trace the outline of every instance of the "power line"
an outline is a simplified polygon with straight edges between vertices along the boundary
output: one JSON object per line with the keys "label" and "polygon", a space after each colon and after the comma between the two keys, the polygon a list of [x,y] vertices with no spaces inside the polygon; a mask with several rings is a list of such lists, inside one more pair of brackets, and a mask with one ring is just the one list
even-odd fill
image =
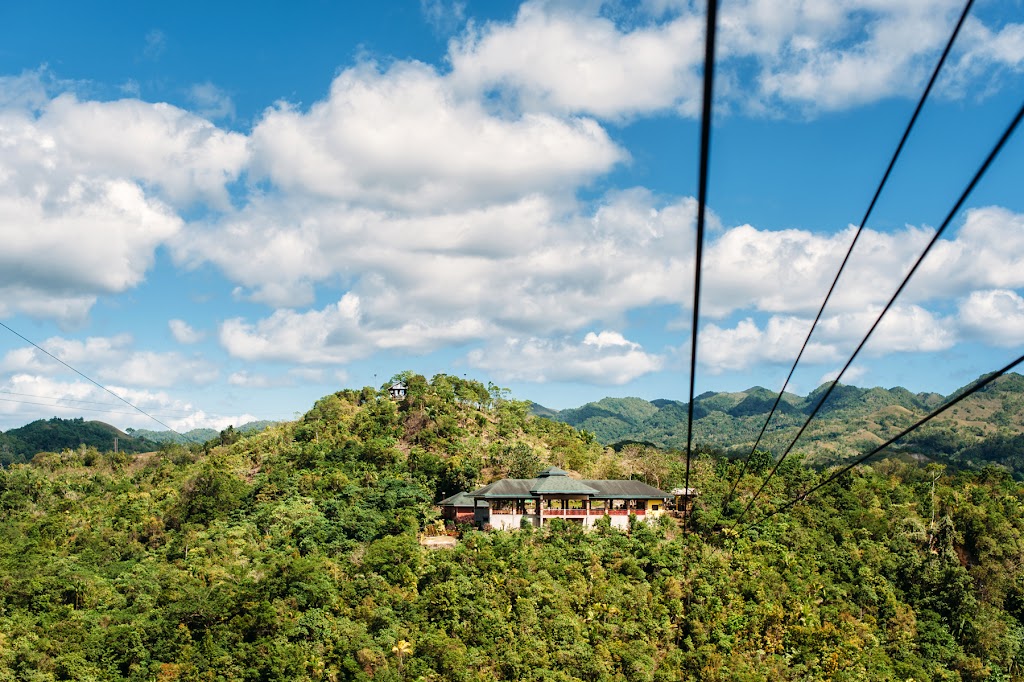
{"label": "power line", "polygon": [[925,248],[879,315],[835,379],[830,384],[822,397],[817,402],[807,419],[783,454],[734,524],[734,529],[747,513],[797,442],[804,431],[827,400],[833,390],[859,353],[912,277],[931,249],[960,209],[966,200],[1011,136],[1024,115],[1023,104],[991,151],[974,175]]}
{"label": "power line", "polygon": [[[11,395],[49,400],[77,403],[82,403],[115,407],[119,407],[119,404],[83,399],[77,399],[60,396],[55,396],[24,393],[6,390],[0,390],[0,394]],[[170,411],[179,412],[183,415],[191,414],[189,410],[168,409],[163,411]],[[61,405],[58,403],[53,406],[68,407],[76,407]],[[41,403],[31,403],[35,405]],[[9,401],[13,403],[18,401]],[[135,414],[133,413],[124,413],[127,414]]]}
{"label": "power line", "polygon": [[744,526],[742,530],[753,528],[779,513],[791,508],[818,490],[830,484],[855,467],[863,463],[887,447],[942,413],[972,394],[980,390],[1024,361],[1024,354],[1008,365],[984,378],[970,388],[947,403],[937,408],[920,420],[834,474],[827,479],[799,495],[783,506],[768,514],[757,522]]}
{"label": "power line", "polygon": [[[73,406],[29,401],[5,398],[0,398],[0,402],[40,406],[78,411],[87,411],[111,414],[128,415],[135,415],[135,412],[120,411],[80,406]],[[166,415],[160,415],[166,418],[174,418]]]}
{"label": "power line", "polygon": [[845,268],[856,244],[868,221],[910,134],[931,91],[975,0],[968,0],[937,64],[897,146],[854,236],[798,354],[755,442],[725,500],[723,507],[729,504],[740,481],[745,474],[750,461],[779,405],[781,400],[798,365]]}
{"label": "power line", "polygon": [[701,126],[698,195],[694,297],[691,336],[691,351],[685,483],[685,489],[689,491],[691,460],[695,381],[703,243],[706,207],[711,125],[716,28],[717,24],[717,0],[708,0],[706,26],[705,61],[703,79],[703,104]]}
{"label": "power line", "polygon": [[80,376],[116,398],[138,412],[151,419],[173,433],[186,440],[191,440],[168,425],[156,417],[145,411],[91,378],[54,355],[26,337],[16,331],[1,321],[0,326],[1,326],[31,345],[46,355]]}

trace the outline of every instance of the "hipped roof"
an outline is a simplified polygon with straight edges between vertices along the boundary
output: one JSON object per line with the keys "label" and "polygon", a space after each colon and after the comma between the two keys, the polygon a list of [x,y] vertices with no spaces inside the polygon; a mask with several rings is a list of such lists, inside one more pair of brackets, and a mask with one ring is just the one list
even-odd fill
{"label": "hipped roof", "polygon": [[502,479],[465,494],[470,498],[481,499],[513,498],[528,499],[543,495],[563,494],[584,495],[594,499],[668,499],[671,495],[640,481],[630,480],[580,480],[569,478],[563,470],[552,467],[533,479]]}

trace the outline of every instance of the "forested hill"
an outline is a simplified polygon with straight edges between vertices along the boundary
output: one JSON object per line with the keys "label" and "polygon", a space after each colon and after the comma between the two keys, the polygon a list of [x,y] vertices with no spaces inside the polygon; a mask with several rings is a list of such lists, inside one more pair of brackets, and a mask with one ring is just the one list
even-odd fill
{"label": "forested hill", "polygon": [[[901,449],[950,463],[979,467],[991,461],[1024,475],[1024,376],[1008,373],[907,438]],[[809,463],[829,464],[872,449],[930,412],[949,398],[933,393],[913,393],[902,388],[862,388],[838,385],[798,443],[798,450],[807,453]],[[533,412],[593,433],[600,443],[613,444],[625,441],[646,442],[662,448],[682,448],[686,447],[687,403],[668,400],[647,401],[639,398],[607,398],[578,408],[555,411],[533,404]],[[694,437],[696,442],[735,453],[749,453],[778,395],[759,386],[738,393],[704,393],[694,400]],[[828,388],[824,384],[806,397],[785,394],[760,446],[778,453],[785,448]]]}
{"label": "forested hill", "polygon": [[37,420],[25,426],[0,433],[0,466],[27,461],[40,452],[57,452],[82,446],[102,451],[114,449],[116,439],[118,449],[124,452],[133,453],[150,451],[159,447],[155,442],[125,433],[113,426],[99,421],[86,421],[82,418],[64,419],[54,417],[48,420]]}
{"label": "forested hill", "polygon": [[411,393],[400,403],[373,389],[340,392],[321,399],[303,418],[222,444],[188,447],[172,444],[145,456],[69,450],[0,470],[0,680],[350,680],[362,682],[514,680],[666,682],[680,680],[1020,680],[1024,648],[1024,487],[992,466],[978,473],[886,460],[856,471],[819,495],[757,527],[731,527],[756,490],[765,486],[746,522],[759,519],[824,476],[790,458],[769,483],[764,478],[771,460],[753,460],[729,505],[722,503],[739,466],[703,453],[692,462],[690,483],[701,491],[687,533],[669,516],[654,525],[633,522],[627,532],[603,526],[592,532],[556,520],[541,530],[464,532],[454,550],[424,550],[416,536],[440,530],[433,499],[507,475],[530,476],[545,464],[558,464],[588,478],[643,477],[668,488],[682,484],[684,465],[678,456],[645,448],[616,453],[565,424],[529,417],[526,404],[457,377],[404,375]]}
{"label": "forested hill", "polygon": [[[186,444],[191,443],[203,443],[219,437],[221,432],[211,428],[196,428],[180,434],[169,430],[159,430],[139,429],[130,431],[133,436],[144,438],[159,444],[168,443]],[[265,420],[258,420],[235,427],[228,427],[241,434],[249,434],[261,431],[276,424],[277,422]]]}
{"label": "forested hill", "polygon": [[55,417],[48,420],[38,420],[24,426],[0,433],[0,466],[29,461],[39,452],[55,452],[82,447],[91,448],[101,451],[113,450],[117,438],[117,449],[129,453],[139,453],[153,451],[168,443],[205,443],[213,439],[234,438],[236,433],[246,434],[260,431],[276,423],[268,421],[250,422],[237,428],[229,427],[224,433],[211,429],[194,429],[181,434],[170,431],[135,430],[130,428],[124,431],[100,421],[86,421],[82,418],[64,419]]}

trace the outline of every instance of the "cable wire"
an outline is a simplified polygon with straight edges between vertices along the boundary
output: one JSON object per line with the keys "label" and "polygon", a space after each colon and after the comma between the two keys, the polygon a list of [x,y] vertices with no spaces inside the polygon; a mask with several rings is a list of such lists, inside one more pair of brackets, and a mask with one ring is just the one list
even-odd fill
{"label": "cable wire", "polygon": [[959,33],[972,7],[974,0],[968,0],[952,33],[940,57],[882,177],[837,272],[785,381],[755,441],[750,453],[747,457],[723,504],[723,508],[729,504],[741,479],[745,474],[750,461],[756,451],[802,357],[844,270],[856,244],[879,198],[932,89]]}
{"label": "cable wire", "polygon": [[[81,403],[113,407],[121,407],[118,404],[84,399],[78,399],[60,396],[52,396],[18,392],[6,390],[0,390],[0,394],[10,395],[48,400],[59,401],[53,404],[54,407],[75,407],[73,406],[60,404],[60,402],[73,403]],[[178,412],[182,415],[186,415],[190,414],[190,410],[166,409],[162,411],[169,411]],[[20,402],[11,399],[9,402]],[[45,405],[42,403],[30,403],[34,404]],[[135,414],[133,413],[123,413],[126,414]]]}
{"label": "cable wire", "polygon": [[[691,352],[685,480],[684,486],[688,495],[690,484],[695,381],[703,243],[705,222],[713,92],[713,84],[718,0],[708,0],[706,23],[705,60],[703,79],[703,105],[701,122],[697,217],[694,298],[691,337]],[[688,512],[688,504],[684,510],[684,526]]]}
{"label": "cable wire", "polygon": [[1024,361],[1024,354],[1008,365],[984,378],[973,386],[945,404],[937,408],[916,423],[907,428],[834,474],[827,479],[794,498],[794,499],[755,522],[745,526],[739,530],[747,530],[757,526],[779,513],[791,508],[818,490],[832,483],[843,475],[866,461],[887,447],[934,418],[941,414],[967,397],[980,390]]}
{"label": "cable wire", "polygon": [[110,394],[136,411],[151,419],[176,435],[188,441],[196,442],[172,428],[156,417],[143,410],[103,385],[89,377],[66,362],[62,360],[2,322],[0,322],[0,326],[6,329],[13,334],[34,347],[38,350],[88,381],[106,392]]}
{"label": "cable wire", "polygon": [[[137,413],[133,412],[96,408],[81,406],[72,406],[13,399],[7,398],[0,398],[1,402],[49,407],[77,411],[86,411],[110,414],[127,415],[134,415]],[[163,415],[166,418],[174,418]]]}
{"label": "cable wire", "polygon": [[831,393],[910,280],[934,245],[956,215],[968,197],[1012,135],[1024,115],[1024,105],[1022,105],[994,147],[974,175],[925,248],[879,315],[835,379],[829,385],[823,396],[818,400],[810,414],[790,444],[731,528],[735,529],[773,477],[804,431],[827,400]]}

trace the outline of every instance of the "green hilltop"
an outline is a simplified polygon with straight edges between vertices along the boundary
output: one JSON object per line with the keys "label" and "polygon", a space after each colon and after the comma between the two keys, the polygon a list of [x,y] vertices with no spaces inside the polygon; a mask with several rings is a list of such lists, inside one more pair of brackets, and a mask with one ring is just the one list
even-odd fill
{"label": "green hilltop", "polygon": [[[167,444],[140,455],[78,446],[0,470],[0,680],[351,680],[363,682],[513,680],[589,681],[762,680],[1019,680],[1024,657],[1024,488],[996,466],[970,472],[890,458],[856,470],[805,503],[750,526],[826,476],[792,457],[766,482],[770,458],[755,457],[729,503],[725,499],[740,466],[704,448],[691,461],[689,484],[701,490],[685,531],[676,518],[588,532],[556,520],[542,529],[488,532],[444,526],[433,501],[504,476],[528,477],[552,463],[589,478],[639,477],[667,489],[684,484],[685,466],[682,456],[635,442],[616,451],[570,425],[531,415],[529,402],[513,400],[500,388],[441,374],[428,379],[406,371],[407,398],[395,402],[378,389],[341,390],[319,400],[302,418],[247,434],[232,432],[200,445]],[[997,390],[958,419],[983,422],[1006,396]],[[423,535],[462,531],[454,549],[425,549]],[[650,408],[628,400],[617,404],[638,419]],[[735,520],[762,485],[766,487],[738,528]],[[738,407],[747,395],[718,402]]]}
{"label": "green hilltop", "polygon": [[[1015,446],[1024,430],[1024,376],[1009,373],[910,435],[897,447],[904,451],[958,466],[977,467],[994,462],[1019,475],[1024,475],[1024,454]],[[913,393],[901,387],[889,389],[837,385],[795,448],[806,455],[806,463],[823,466],[843,461],[877,446],[967,388],[963,388],[946,397],[933,393]],[[665,400],[648,401],[637,398],[607,398],[578,408],[557,411],[537,406],[533,412],[590,432],[603,444],[613,445],[622,442],[647,442],[666,449],[686,449],[687,403]],[[694,399],[694,441],[704,446],[718,448],[731,455],[748,455],[778,395],[759,386],[740,392],[703,394]],[[823,396],[828,386],[824,384],[805,397],[784,395],[759,447],[781,454]]]}

